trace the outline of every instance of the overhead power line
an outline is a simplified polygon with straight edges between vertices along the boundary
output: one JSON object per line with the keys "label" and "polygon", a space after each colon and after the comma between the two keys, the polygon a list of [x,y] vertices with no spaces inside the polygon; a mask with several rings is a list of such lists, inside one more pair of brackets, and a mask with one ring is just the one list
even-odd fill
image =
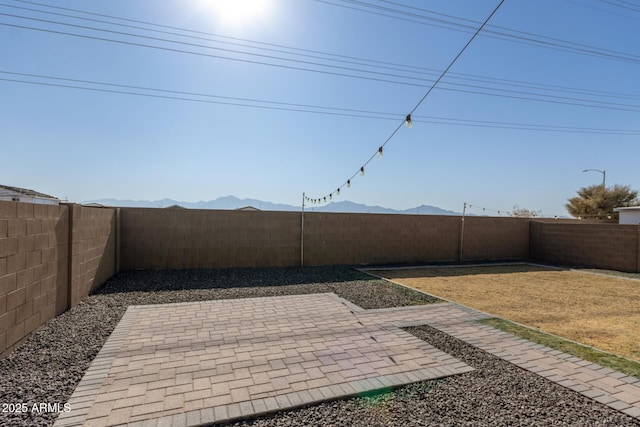
{"label": "overhead power line", "polygon": [[[137,20],[50,5],[22,0],[14,0],[17,2],[88,15],[103,17],[119,21],[136,23],[158,28],[169,29],[183,32],[179,33],[155,30],[148,28],[121,24],[103,20],[85,18],[73,15],[51,12],[40,9],[27,8],[0,4],[2,6],[83,20],[102,23],[153,32],[197,39],[261,50],[270,51],[286,54],[292,54],[292,52],[305,52],[293,54],[313,58],[374,67],[414,73],[419,73],[438,76],[441,71],[431,68],[409,65],[333,53],[278,44],[226,36],[213,33],[155,23],[148,21]],[[541,84],[530,83],[470,74],[454,73],[449,73],[448,78],[457,78],[475,81],[475,78],[485,80],[523,83],[535,85]],[[469,22],[475,25],[480,22],[406,5],[401,6]],[[554,90],[576,90],[585,91],[585,89],[568,88],[563,86],[553,85]],[[603,95],[622,95],[599,91]],[[391,1],[380,0],[387,3],[402,5]],[[188,35],[186,34],[197,34],[198,36]]]}
{"label": "overhead power line", "polygon": [[[514,99],[526,99],[531,96],[538,97],[537,101],[548,102],[557,99],[563,101],[564,104],[605,108],[609,105],[632,111],[640,105],[634,105],[580,98],[558,96],[557,93],[578,94],[602,98],[640,100],[640,95],[618,93],[575,88],[558,85],[552,85],[459,73],[450,73],[439,89],[446,90],[452,87],[460,86],[466,88],[465,92],[496,96],[495,92],[511,94]],[[356,64],[360,66],[386,69],[417,74],[438,76],[441,70],[393,63],[292,47],[242,39],[233,38],[176,27],[156,24],[145,21],[138,21],[54,6],[46,7],[91,15],[102,16],[127,22],[131,21],[161,28],[168,28],[183,32],[207,35],[209,37],[203,37],[150,29],[144,27],[115,23],[98,19],[88,18],[30,8],[0,4],[0,6],[101,23],[152,32],[209,41],[288,55],[308,57],[346,64]],[[404,74],[378,73],[383,76],[393,78],[380,80],[385,82],[407,84],[413,79],[416,86],[428,87],[424,84],[433,80]],[[275,60],[281,60],[316,66],[333,67],[333,65],[316,63],[266,55],[257,55]],[[345,66],[338,68],[342,70],[375,74],[378,71],[366,70]],[[551,91],[553,94],[510,89],[506,90],[502,88],[526,88],[541,91]],[[246,55],[256,55],[252,52],[232,50],[226,51]],[[254,44],[272,46],[278,46],[280,49],[251,46]],[[339,74],[341,76],[355,78],[366,78],[366,76]],[[82,26],[84,28],[101,31],[112,31],[99,28]],[[243,43],[222,41],[218,38],[237,40]],[[56,21],[45,21],[62,25],[73,25]],[[299,70],[320,72],[323,70],[295,69]],[[401,81],[393,80],[394,76],[405,79]],[[459,81],[482,83],[478,84],[460,83]],[[39,3],[20,1],[24,3],[40,5]],[[24,19],[37,19],[30,17],[20,17]],[[221,49],[211,46],[206,46],[211,49]],[[221,59],[239,59],[225,57]],[[413,7],[412,9],[427,10]],[[297,51],[306,53],[291,53]],[[275,64],[261,64],[275,66]]]}
{"label": "overhead power line", "polygon": [[[484,37],[489,37],[556,50],[632,63],[640,63],[640,55],[608,49],[571,41],[499,26],[489,26],[494,29],[486,29],[483,33]],[[354,0],[313,0],[330,5],[395,19],[467,33],[472,32],[473,27],[469,25],[440,19],[387,7]],[[334,3],[338,1],[344,4]]]}
{"label": "overhead power line", "polygon": [[632,12],[640,13],[640,4],[636,4],[631,2],[625,1],[624,1],[599,0],[603,3],[609,4],[615,7],[621,8],[627,10],[634,11]]}
{"label": "overhead power line", "polygon": [[[0,81],[15,83],[54,87],[64,89],[83,90],[97,92],[172,100],[274,110],[301,113],[319,114],[379,120],[400,120],[402,115],[395,113],[358,109],[312,105],[308,104],[225,96],[197,92],[160,88],[154,88],[136,85],[129,85],[80,79],[67,78],[36,74],[0,70],[0,74],[8,77],[0,77]],[[640,130],[601,128],[576,127],[538,124],[475,120],[433,116],[412,115],[413,123],[425,123],[455,126],[464,126],[503,129],[555,132],[620,135],[640,135]]]}
{"label": "overhead power line", "polygon": [[564,0],[565,2],[585,8],[597,11],[602,13],[603,12],[608,14],[613,15],[627,19],[638,21],[640,21],[640,18],[627,13],[622,11],[618,12],[616,8],[616,10],[611,10],[606,8],[596,7],[589,4],[586,4],[577,0]]}
{"label": "overhead power line", "polygon": [[[68,26],[88,30],[100,31],[109,33],[183,45],[191,47],[211,49],[226,53],[256,56],[261,60],[254,60],[207,53],[108,38],[17,25],[0,22],[1,25],[96,40],[161,50],[255,64],[308,72],[319,73],[336,76],[421,87],[429,87],[425,84],[433,80],[419,77],[373,71],[364,69],[305,61],[222,48],[161,38],[85,26],[16,15],[0,13],[0,16],[6,16]],[[481,76],[467,77],[472,75],[457,73],[456,79],[490,84],[499,87],[448,81],[442,81],[438,89],[473,94],[558,104],[636,112],[640,111],[640,105],[557,95],[523,90],[507,89],[500,87],[521,87],[547,91],[583,94],[602,98],[606,97],[614,99],[640,99],[640,95],[611,93],[574,88],[565,88],[555,85],[548,85],[503,79],[493,79]],[[285,61],[303,65],[295,66],[264,61],[267,60]],[[333,71],[311,68],[317,66],[340,70]],[[364,73],[369,75],[352,74],[346,73]]]}

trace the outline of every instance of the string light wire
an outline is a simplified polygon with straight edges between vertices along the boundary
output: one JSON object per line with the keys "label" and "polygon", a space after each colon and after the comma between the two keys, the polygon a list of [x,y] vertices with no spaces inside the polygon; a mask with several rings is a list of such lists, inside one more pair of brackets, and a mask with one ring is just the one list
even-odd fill
{"label": "string light wire", "polygon": [[[411,116],[420,106],[442,79],[450,69],[457,61],[476,37],[482,30],[503,4],[505,0],[501,0],[480,26],[476,30],[472,36],[431,86],[415,105],[406,117],[392,132],[384,142],[369,158],[363,165],[358,172],[354,173],[345,183],[338,187],[339,189],[347,185],[359,173],[363,176],[365,168],[378,154],[397,133],[405,123],[409,127],[412,121]],[[305,196],[308,202],[315,199]]]}

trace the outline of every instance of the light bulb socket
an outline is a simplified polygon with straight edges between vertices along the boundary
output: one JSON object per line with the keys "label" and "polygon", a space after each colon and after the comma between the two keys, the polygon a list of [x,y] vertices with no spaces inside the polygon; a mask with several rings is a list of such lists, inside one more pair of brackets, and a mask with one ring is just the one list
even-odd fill
{"label": "light bulb socket", "polygon": [[360,174],[362,177],[365,173],[364,167],[361,167],[360,170]]}

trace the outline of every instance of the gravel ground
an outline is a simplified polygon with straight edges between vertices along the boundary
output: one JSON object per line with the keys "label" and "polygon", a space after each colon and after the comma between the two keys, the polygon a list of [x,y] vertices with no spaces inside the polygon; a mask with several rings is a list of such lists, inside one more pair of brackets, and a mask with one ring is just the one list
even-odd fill
{"label": "gravel ground", "polygon": [[[70,396],[87,368],[119,321],[127,306],[132,305],[196,301],[201,300],[333,292],[364,308],[380,308],[437,302],[428,296],[399,287],[347,268],[288,268],[284,269],[246,269],[126,272],[118,274],[80,304],[53,320],[29,338],[7,358],[0,361],[0,404],[65,403]],[[418,383],[383,394],[330,402],[233,424],[262,426],[329,425],[339,426],[452,425],[476,425],[640,426],[639,421],[527,372],[428,327],[411,328],[410,332],[476,368],[474,372],[445,379]],[[0,426],[51,426],[58,413],[0,413]]]}

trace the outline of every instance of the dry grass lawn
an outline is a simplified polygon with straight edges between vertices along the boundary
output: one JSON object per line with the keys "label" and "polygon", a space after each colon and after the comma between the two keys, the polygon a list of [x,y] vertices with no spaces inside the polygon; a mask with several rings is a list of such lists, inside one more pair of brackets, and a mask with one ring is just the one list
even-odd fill
{"label": "dry grass lawn", "polygon": [[610,352],[640,361],[640,281],[562,270],[549,269],[530,265],[511,265],[505,266],[451,267],[376,271],[372,273],[424,291],[440,298],[460,303],[512,321]]}

